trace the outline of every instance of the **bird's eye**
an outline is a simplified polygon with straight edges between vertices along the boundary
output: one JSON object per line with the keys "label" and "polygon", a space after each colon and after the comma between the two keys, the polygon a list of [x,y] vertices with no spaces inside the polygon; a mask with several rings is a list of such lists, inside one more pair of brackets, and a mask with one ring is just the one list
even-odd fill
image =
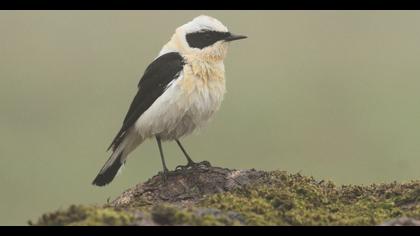
{"label": "bird's eye", "polygon": [[190,33],[186,35],[186,38],[189,45],[194,48],[199,48],[201,49],[209,46],[224,38],[225,38],[225,33],[213,31],[200,31],[198,32]]}

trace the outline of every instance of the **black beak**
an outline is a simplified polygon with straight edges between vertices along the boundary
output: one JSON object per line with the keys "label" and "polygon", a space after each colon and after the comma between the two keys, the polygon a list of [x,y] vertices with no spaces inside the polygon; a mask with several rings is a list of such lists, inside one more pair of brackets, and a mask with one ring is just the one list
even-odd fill
{"label": "black beak", "polygon": [[224,40],[229,42],[230,41],[238,40],[247,38],[247,36],[238,35],[232,34],[229,35],[229,36],[224,39]]}

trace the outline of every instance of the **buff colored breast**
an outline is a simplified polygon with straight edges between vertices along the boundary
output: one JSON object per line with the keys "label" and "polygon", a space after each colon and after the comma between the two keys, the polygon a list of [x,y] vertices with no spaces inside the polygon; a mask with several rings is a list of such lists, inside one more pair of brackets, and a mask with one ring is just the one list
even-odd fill
{"label": "buff colored breast", "polygon": [[136,130],[143,138],[152,137],[156,135],[160,136],[162,140],[172,140],[189,134],[196,129],[204,125],[220,107],[225,91],[224,67],[223,62],[210,63],[194,60],[189,62],[185,66],[181,74],[179,79],[175,80],[162,96],[158,98],[155,102],[139,119],[136,123]]}
{"label": "buff colored breast", "polygon": [[175,129],[168,133],[167,138],[172,139],[181,137],[188,134],[206,124],[214,114],[220,107],[222,101],[226,90],[225,88],[224,67],[222,62],[215,64],[193,62],[184,68],[184,79],[179,81],[183,91],[187,94],[188,99],[188,106],[189,108],[178,123]]}

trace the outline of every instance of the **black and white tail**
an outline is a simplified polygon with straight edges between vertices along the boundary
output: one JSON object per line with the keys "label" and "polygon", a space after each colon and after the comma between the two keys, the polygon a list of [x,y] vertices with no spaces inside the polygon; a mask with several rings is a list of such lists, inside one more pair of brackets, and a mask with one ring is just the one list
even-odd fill
{"label": "black and white tail", "polygon": [[112,155],[109,158],[91,184],[99,186],[104,186],[110,183],[115,177],[118,173],[122,166],[125,164],[128,154],[133,150],[140,144],[143,142],[143,139],[139,136],[132,132],[129,133],[118,139],[118,141],[113,143],[112,147],[113,151]]}
{"label": "black and white tail", "polygon": [[122,166],[124,164],[125,160],[123,160],[123,152],[118,153],[118,154],[114,152],[104,165],[92,183],[94,185],[100,186],[104,186],[110,183],[114,178],[115,177]]}

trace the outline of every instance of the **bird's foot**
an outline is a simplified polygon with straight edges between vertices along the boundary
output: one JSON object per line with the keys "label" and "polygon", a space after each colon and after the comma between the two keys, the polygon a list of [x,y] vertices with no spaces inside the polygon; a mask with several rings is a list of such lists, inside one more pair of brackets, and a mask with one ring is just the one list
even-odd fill
{"label": "bird's foot", "polygon": [[168,179],[168,177],[170,174],[169,170],[168,169],[164,169],[164,170],[160,172],[162,181],[164,182],[162,183],[166,183]]}
{"label": "bird's foot", "polygon": [[204,168],[212,167],[211,166],[210,162],[206,161],[201,161],[203,162],[197,162],[199,163],[193,162],[188,162],[188,164],[186,165],[178,165],[175,169],[175,171],[182,171],[192,169],[201,168],[205,167]]}

